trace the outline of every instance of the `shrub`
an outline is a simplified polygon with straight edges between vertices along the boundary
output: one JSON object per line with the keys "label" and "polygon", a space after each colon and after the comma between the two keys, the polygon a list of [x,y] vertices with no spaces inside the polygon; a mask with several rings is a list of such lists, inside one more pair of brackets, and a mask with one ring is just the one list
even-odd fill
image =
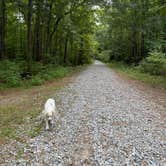
{"label": "shrub", "polygon": [[30,80],[30,84],[36,86],[41,85],[44,81],[41,77],[40,75],[35,75],[37,76],[32,76],[32,78]]}
{"label": "shrub", "polygon": [[32,65],[32,75],[36,75],[41,72],[41,71],[45,69],[45,67],[42,63],[38,62],[33,62]]}
{"label": "shrub", "polygon": [[84,56],[82,56],[81,63],[81,65],[85,64],[89,64],[92,63],[92,58],[89,56],[84,54]]}
{"label": "shrub", "polygon": [[45,70],[44,70],[40,73],[43,79],[44,78],[45,80],[49,80],[60,77],[64,77],[69,71],[69,68],[65,67],[62,67],[52,66],[50,67],[49,67]]}
{"label": "shrub", "polygon": [[62,67],[58,67],[55,72],[55,75],[53,76],[58,77],[62,77],[66,76],[69,71],[69,68]]}
{"label": "shrub", "polygon": [[166,89],[166,78],[165,76],[157,75],[152,75],[146,72],[140,72],[140,70],[138,70],[138,67],[130,66],[122,62],[119,62],[113,61],[107,65],[111,66],[109,67],[116,69],[117,72],[118,70],[118,72],[123,74],[135,80],[141,80],[141,81],[149,84],[153,86],[153,87],[157,87]]}
{"label": "shrub", "polygon": [[21,85],[21,81],[20,70],[19,65],[18,63],[7,60],[3,60],[5,61],[1,61],[0,64],[1,68],[0,73],[0,82],[4,84],[7,87],[16,87]]}
{"label": "shrub", "polygon": [[166,75],[166,58],[164,53],[158,52],[151,52],[148,57],[143,60],[140,64],[138,68],[143,72],[147,72],[153,75]]}
{"label": "shrub", "polygon": [[41,63],[34,62],[32,65],[32,73],[29,73],[27,70],[27,65],[25,61],[16,62],[12,62],[8,60],[3,60],[5,61],[0,61],[0,89],[11,87],[16,87],[23,86],[28,87],[32,85],[34,86],[39,85],[40,85],[46,81],[48,80],[52,80],[56,78],[64,77],[65,76],[71,71],[70,67],[57,66],[56,64],[50,64],[44,65]]}
{"label": "shrub", "polygon": [[104,62],[109,62],[110,58],[110,52],[112,51],[108,50],[104,50],[106,51],[102,51],[102,52],[97,54],[96,57],[96,59],[100,60]]}

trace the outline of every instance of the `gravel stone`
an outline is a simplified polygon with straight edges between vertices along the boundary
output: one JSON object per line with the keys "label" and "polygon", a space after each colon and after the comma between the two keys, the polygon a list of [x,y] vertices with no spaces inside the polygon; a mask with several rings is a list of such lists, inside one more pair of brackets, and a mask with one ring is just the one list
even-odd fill
{"label": "gravel stone", "polygon": [[[90,66],[77,77],[75,81],[64,88],[64,89],[52,96],[56,100],[58,109],[60,113],[59,121],[56,123],[54,128],[50,132],[44,131],[38,136],[32,139],[28,139],[26,143],[20,143],[16,141],[11,141],[6,145],[0,147],[0,154],[3,160],[1,165],[9,166],[14,165],[22,166],[26,165],[37,166],[47,165],[54,166],[73,166],[78,165],[91,166],[119,166],[123,165],[132,166],[142,166],[146,165],[153,166],[162,166],[166,165],[166,119],[159,113],[166,111],[166,104],[160,104],[150,99],[150,94],[145,91],[142,91],[132,84],[119,77],[116,73],[100,62],[96,61],[93,65]],[[25,150],[18,160],[16,152],[18,148],[22,148]]]}

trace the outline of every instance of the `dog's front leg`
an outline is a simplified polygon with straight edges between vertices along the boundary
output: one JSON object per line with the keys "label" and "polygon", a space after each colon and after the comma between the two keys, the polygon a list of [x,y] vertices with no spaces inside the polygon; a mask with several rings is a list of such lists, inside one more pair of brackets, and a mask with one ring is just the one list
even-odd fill
{"label": "dog's front leg", "polygon": [[48,119],[47,118],[45,119],[46,125],[46,130],[50,130],[49,129]]}

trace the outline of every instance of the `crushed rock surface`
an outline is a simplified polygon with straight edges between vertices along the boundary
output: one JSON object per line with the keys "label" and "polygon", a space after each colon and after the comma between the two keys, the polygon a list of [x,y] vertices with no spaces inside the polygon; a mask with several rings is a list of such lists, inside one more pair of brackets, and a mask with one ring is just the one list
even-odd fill
{"label": "crushed rock surface", "polygon": [[[166,112],[166,104],[159,104],[152,100],[147,91],[140,91],[137,87],[130,84],[121,78],[113,71],[105,65],[97,61],[92,65],[90,66],[78,76],[74,82],[70,84],[52,98],[56,100],[60,115],[59,119],[52,131],[47,132],[43,130],[40,135],[27,141],[26,143],[12,142],[7,145],[0,147],[0,154],[2,158],[1,165],[8,166],[24,166],[28,165],[37,166],[110,166],[119,166],[123,165],[140,166],[162,166],[166,165],[166,118],[159,112]],[[18,157],[18,148],[22,150],[21,156]],[[155,96],[158,98],[161,96]]]}

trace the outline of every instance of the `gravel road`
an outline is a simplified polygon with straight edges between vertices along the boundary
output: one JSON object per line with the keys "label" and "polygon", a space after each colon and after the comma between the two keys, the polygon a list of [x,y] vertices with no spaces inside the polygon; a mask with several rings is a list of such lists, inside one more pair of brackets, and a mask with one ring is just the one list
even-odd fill
{"label": "gravel road", "polygon": [[[74,81],[53,97],[56,101],[60,113],[60,117],[53,130],[49,132],[44,131],[38,136],[23,143],[17,145],[22,148],[21,157],[16,156],[13,147],[13,153],[10,158],[6,159],[2,165],[18,165],[22,166],[26,165],[41,166],[110,166],[137,165],[143,166],[149,165],[153,166],[166,165],[166,106],[164,102],[155,102],[157,101],[148,90],[146,91],[141,90],[135,85],[134,85],[120,77],[113,71],[105,65],[97,61],[81,73]],[[1,156],[5,154],[5,150],[1,149]],[[160,96],[155,97],[160,101]],[[12,150],[9,144],[8,149]]]}

